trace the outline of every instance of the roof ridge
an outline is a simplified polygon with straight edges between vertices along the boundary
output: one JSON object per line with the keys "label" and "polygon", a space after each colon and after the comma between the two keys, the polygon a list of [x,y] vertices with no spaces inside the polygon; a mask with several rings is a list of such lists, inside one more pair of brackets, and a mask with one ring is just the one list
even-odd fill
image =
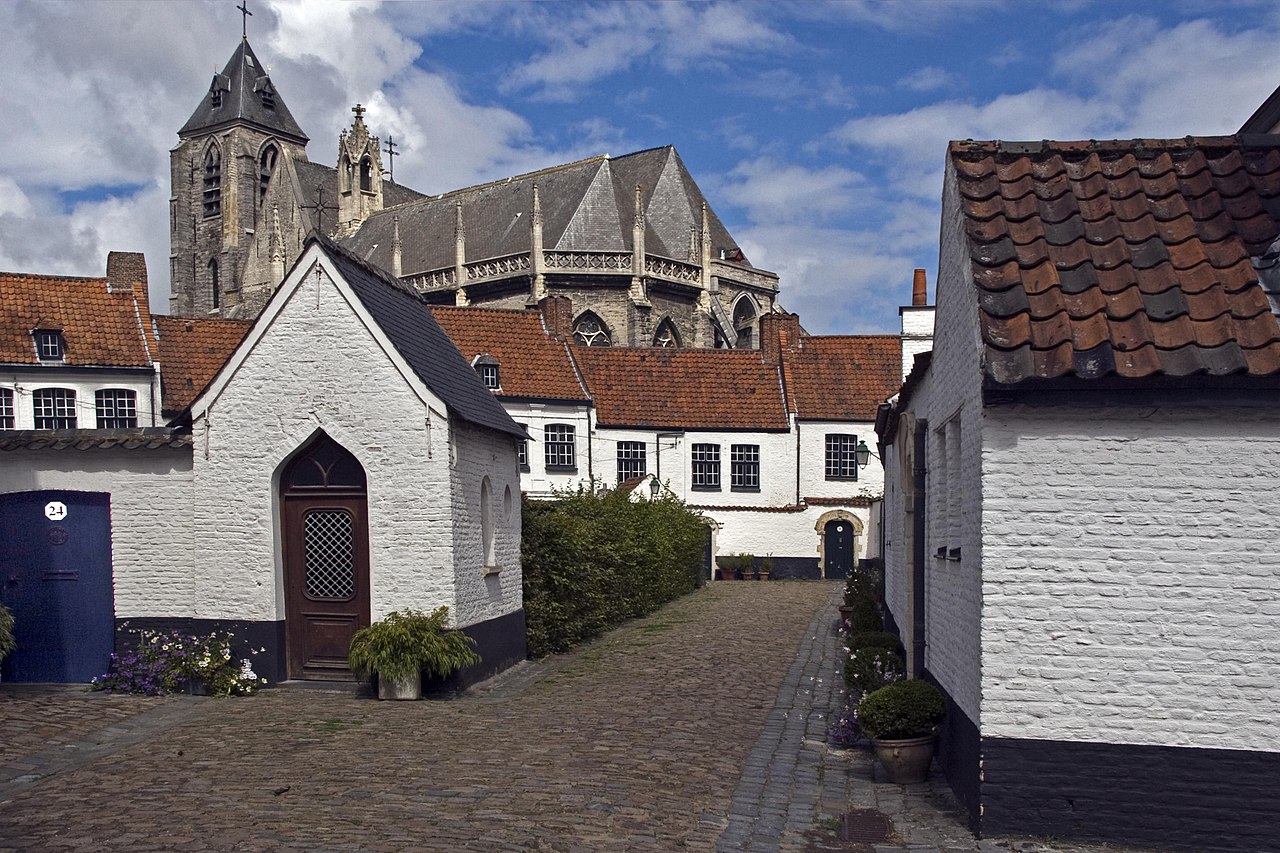
{"label": "roof ridge", "polygon": [[49,274],[14,272],[0,271],[0,278],[10,277],[16,278],[50,280],[71,281],[93,281],[106,283],[107,279],[106,276],[81,276]]}
{"label": "roof ridge", "polygon": [[1248,147],[1280,147],[1280,133],[1270,138],[1262,134],[1217,135],[1170,137],[1146,137],[1076,140],[979,140],[969,139],[949,141],[948,148],[951,153],[996,153],[1026,155],[1060,153],[1064,150],[1082,154],[1113,151],[1130,153],[1137,149],[1194,149],[1204,147],[1234,147],[1244,145]]}
{"label": "roof ridge", "polygon": [[424,198],[415,201],[440,200],[461,194],[511,183],[517,180],[521,180],[561,171],[594,162],[604,162],[610,159],[609,155],[605,153],[567,163],[551,166],[525,173],[505,177],[482,183],[447,191],[437,194],[424,194]]}

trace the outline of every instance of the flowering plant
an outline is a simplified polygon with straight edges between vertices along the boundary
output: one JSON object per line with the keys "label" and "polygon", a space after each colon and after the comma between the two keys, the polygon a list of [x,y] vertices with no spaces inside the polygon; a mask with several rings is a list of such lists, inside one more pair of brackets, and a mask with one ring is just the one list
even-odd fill
{"label": "flowering plant", "polygon": [[847,705],[844,709],[836,718],[830,732],[830,738],[833,745],[840,748],[851,748],[857,745],[865,736],[858,721],[856,707]]}
{"label": "flowering plant", "polygon": [[95,690],[148,695],[164,695],[184,690],[189,685],[203,685],[213,696],[248,695],[267,681],[255,673],[248,657],[236,662],[231,646],[234,637],[233,633],[216,631],[203,635],[185,634],[177,631],[161,632],[143,630],[134,649],[122,654],[111,654],[109,672],[93,679],[91,685]]}

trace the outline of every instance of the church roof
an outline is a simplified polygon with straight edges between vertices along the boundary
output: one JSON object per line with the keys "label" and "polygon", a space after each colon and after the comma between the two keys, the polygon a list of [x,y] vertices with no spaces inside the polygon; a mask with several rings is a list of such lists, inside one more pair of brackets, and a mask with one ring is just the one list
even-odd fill
{"label": "church roof", "polygon": [[797,417],[807,420],[875,421],[878,406],[898,391],[901,381],[901,342],[897,335],[869,335],[865,336],[806,336],[781,352]]}
{"label": "church roof", "polygon": [[789,422],[779,367],[764,362],[759,351],[747,351],[573,346],[573,354],[596,406],[598,424],[613,427],[725,430],[788,430]]}
{"label": "church roof", "polygon": [[[646,217],[645,252],[678,260],[689,260],[692,229],[701,227],[701,207],[706,200],[671,145],[614,158],[604,155],[393,206],[388,198],[385,209],[374,214],[343,244],[380,266],[392,267],[393,218],[398,218],[402,239],[401,267],[405,276],[454,266],[456,207],[461,202],[465,235],[465,254],[468,262],[530,252],[532,245],[533,186],[538,187],[543,223],[543,245],[546,250],[628,252],[632,249],[636,185],[641,187],[641,203]],[[713,256],[738,250],[735,241],[708,205],[708,220]]]}
{"label": "church roof", "polygon": [[527,437],[525,431],[512,420],[426,308],[418,293],[391,275],[369,264],[327,239],[312,237],[329,256],[338,272],[410,367],[432,392],[442,399],[451,412],[472,423],[523,438]]}
{"label": "church roof", "polygon": [[[140,253],[113,253],[109,256],[107,277],[72,277],[0,272],[0,364],[40,365],[32,332],[38,330],[61,332],[65,347],[63,366],[146,367],[153,363],[155,343],[150,334],[145,272]],[[115,268],[122,259],[141,269],[141,281],[136,273],[126,280],[116,281]]]}
{"label": "church roof", "polygon": [[532,310],[508,310],[465,307],[432,306],[429,310],[465,358],[470,362],[478,356],[490,356],[498,363],[501,388],[495,396],[506,398],[576,401],[588,401],[588,395],[577,374],[566,342],[555,338],[547,332],[540,312]]}
{"label": "church roof", "polygon": [[216,318],[194,319],[155,315],[161,373],[162,395],[162,411],[167,414],[177,413],[188,407],[208,384],[231,355],[252,325],[252,321],[232,320]]}
{"label": "church roof", "polygon": [[179,132],[181,138],[236,124],[250,124],[266,132],[284,137],[304,145],[309,139],[294,119],[269,77],[266,70],[256,58],[246,37],[240,42],[221,74],[215,74],[208,92]]}
{"label": "church roof", "polygon": [[[338,226],[337,209],[339,187],[337,168],[305,160],[292,160],[298,182],[295,191],[298,204],[309,218],[312,225],[325,235],[332,234]],[[397,205],[424,198],[423,194],[392,181],[384,180],[382,186],[384,206]],[[314,206],[318,197],[323,199],[319,224],[315,222]]]}

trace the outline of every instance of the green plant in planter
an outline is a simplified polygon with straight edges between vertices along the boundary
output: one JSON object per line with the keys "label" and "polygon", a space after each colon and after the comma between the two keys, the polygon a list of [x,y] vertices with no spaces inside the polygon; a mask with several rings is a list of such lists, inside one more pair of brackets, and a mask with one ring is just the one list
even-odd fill
{"label": "green plant in planter", "polygon": [[895,652],[899,655],[903,655],[905,651],[902,643],[897,634],[889,631],[865,631],[853,634],[846,639],[846,644],[850,652],[865,648],[874,648],[887,649]]}
{"label": "green plant in planter", "polygon": [[381,679],[399,681],[412,677],[423,669],[442,678],[465,666],[480,662],[480,657],[473,650],[474,640],[462,632],[445,628],[448,608],[442,606],[430,614],[412,609],[391,612],[381,620],[357,631],[350,644],[349,664],[358,677],[365,678],[374,673]]}
{"label": "green plant in planter", "polygon": [[852,612],[848,621],[850,634],[859,634],[867,632],[879,632],[883,630],[883,621],[875,601],[868,595],[857,595],[852,603]]}
{"label": "green plant in planter", "polygon": [[901,680],[905,675],[905,664],[902,657],[897,651],[885,648],[865,647],[852,651],[845,664],[844,673],[846,683],[851,689],[861,693],[868,693],[887,685]]}
{"label": "green plant in planter", "polygon": [[0,604],[0,662],[17,646],[13,634],[14,618],[11,612],[4,606]]}
{"label": "green plant in planter", "polygon": [[858,705],[857,718],[863,730],[870,736],[879,740],[896,740],[926,737],[934,734],[945,713],[945,705],[941,693],[930,683],[920,680],[907,680],[888,685],[869,693]]}

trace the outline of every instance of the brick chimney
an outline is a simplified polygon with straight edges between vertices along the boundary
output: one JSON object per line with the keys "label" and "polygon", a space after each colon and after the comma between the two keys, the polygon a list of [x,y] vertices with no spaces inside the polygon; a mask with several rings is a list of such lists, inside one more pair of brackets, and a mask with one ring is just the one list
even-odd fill
{"label": "brick chimney", "polygon": [[913,366],[916,354],[932,350],[933,345],[934,309],[928,302],[926,273],[924,269],[915,269],[913,274],[912,297],[912,305],[900,307],[901,328],[902,375],[905,381]]}
{"label": "brick chimney", "polygon": [[913,283],[912,300],[912,306],[926,306],[928,303],[927,292],[926,271],[917,267],[914,271]]}
{"label": "brick chimney", "polygon": [[145,257],[142,253],[113,251],[108,253],[106,272],[108,288],[112,293],[123,294],[135,293],[135,285],[139,288],[138,297],[143,305],[147,305],[148,293],[148,280]]}
{"label": "brick chimney", "polygon": [[790,313],[766,313],[760,319],[760,347],[763,360],[769,364],[779,364],[783,350],[796,348],[800,339],[800,323],[798,315]]}
{"label": "brick chimney", "polygon": [[550,295],[541,299],[537,304],[543,318],[544,325],[548,332],[558,339],[566,339],[572,335],[572,302],[568,297],[561,295]]}

